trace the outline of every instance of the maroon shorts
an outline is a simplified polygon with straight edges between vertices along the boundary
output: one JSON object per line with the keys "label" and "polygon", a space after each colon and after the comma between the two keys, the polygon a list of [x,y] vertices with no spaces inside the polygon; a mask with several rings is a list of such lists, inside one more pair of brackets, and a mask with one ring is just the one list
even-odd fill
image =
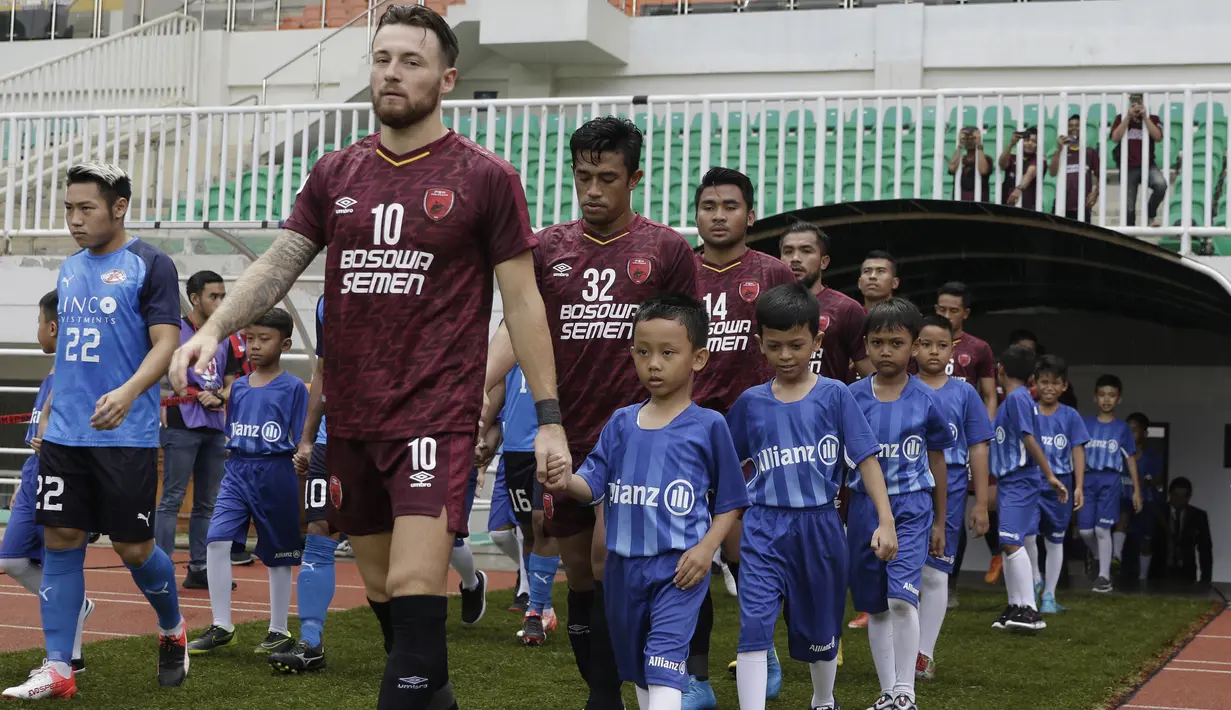
{"label": "maroon shorts", "polygon": [[[542,491],[541,486],[536,486],[536,491],[542,494],[540,499],[544,516],[544,532],[548,537],[567,538],[593,529],[595,525],[595,515],[594,508],[586,505],[563,493],[553,494]],[[571,452],[574,474],[580,469],[588,453]]]}
{"label": "maroon shorts", "polygon": [[473,434],[444,434],[400,440],[367,441],[342,438],[331,433],[326,450],[326,468],[329,473],[329,494],[332,505],[328,511],[329,521],[334,528],[349,535],[361,536],[392,531],[395,517],[406,516],[438,517],[444,509],[449,532],[466,534],[467,528],[465,501],[467,485],[473,466],[475,439]]}

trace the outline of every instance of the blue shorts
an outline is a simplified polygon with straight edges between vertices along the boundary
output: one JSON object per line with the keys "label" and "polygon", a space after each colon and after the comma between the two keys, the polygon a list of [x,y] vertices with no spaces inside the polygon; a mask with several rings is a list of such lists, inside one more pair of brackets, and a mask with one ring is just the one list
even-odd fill
{"label": "blue shorts", "polygon": [[29,559],[41,562],[43,554],[43,527],[35,523],[35,506],[39,474],[39,462],[37,456],[30,456],[23,465],[21,472],[21,481],[17,494],[13,499],[8,523],[0,547],[0,558],[21,559]]}
{"label": "blue shorts", "polygon": [[1120,510],[1121,480],[1119,473],[1107,471],[1087,471],[1084,480],[1084,505],[1078,512],[1078,525],[1080,530],[1090,530],[1095,528],[1112,529],[1118,520]]}
{"label": "blue shorts", "polygon": [[604,573],[605,605],[610,631],[611,642],[620,679],[642,688],[657,685],[683,690],[688,686],[687,661],[690,641],[694,633],[701,606],[709,587],[709,575],[689,590],[680,590],[673,582],[681,552],[672,551],[656,557],[628,558],[609,552]]}
{"label": "blue shorts", "polygon": [[[949,482],[946,505],[945,546],[943,556],[939,557],[928,554],[925,564],[946,574],[952,574],[961,535],[964,534],[965,512],[966,508],[968,475],[966,467],[949,467],[948,472]],[[961,483],[957,486],[953,485],[955,480]]]}
{"label": "blue shorts", "polygon": [[1038,533],[1038,508],[1040,496],[1040,474],[1037,469],[1031,469],[1025,472],[1017,473],[1008,479],[1001,479],[998,484],[997,505],[999,512],[999,541],[1001,545],[1023,546],[1026,536]]}
{"label": "blue shorts", "polygon": [[740,582],[738,588],[741,622],[737,651],[744,652],[768,650],[774,646],[774,630],[783,601],[787,604],[789,650],[791,658],[809,663],[835,659],[841,634],[847,582],[847,549],[842,522],[835,507],[800,509],[754,506],[745,510],[740,548]]}
{"label": "blue shorts", "polygon": [[1065,503],[1061,503],[1055,490],[1049,485],[1040,488],[1039,502],[1036,508],[1036,516],[1031,527],[1035,531],[1045,536],[1048,541],[1059,544],[1063,543],[1072,518],[1073,508],[1072,494],[1074,486],[1073,474],[1062,474],[1057,477],[1064,485],[1069,492],[1070,499]]}
{"label": "blue shorts", "polygon": [[498,530],[513,526],[517,524],[509,493],[505,481],[505,464],[502,456],[496,473],[489,512],[488,531]]}
{"label": "blue shorts", "polygon": [[266,567],[300,565],[304,540],[300,531],[300,512],[302,508],[299,493],[299,481],[290,456],[244,456],[233,453],[225,461],[225,473],[216,501],[207,536],[207,543],[222,541],[230,543],[247,530],[250,520],[255,522],[257,537],[255,553]]}
{"label": "blue shorts", "polygon": [[849,580],[854,609],[874,615],[887,611],[889,598],[903,599],[917,607],[923,566],[927,557],[933,516],[933,500],[930,490],[889,496],[895,522],[898,544],[897,557],[887,562],[880,560],[870,546],[872,536],[880,522],[871,498],[859,492],[853,495],[847,531],[850,560]]}
{"label": "blue shorts", "polygon": [[[464,505],[465,519],[468,521],[473,509],[473,506],[477,491],[478,470],[473,468],[467,482]],[[454,547],[459,548],[465,545],[465,541],[469,536],[468,532],[463,533],[457,533],[455,536]]]}

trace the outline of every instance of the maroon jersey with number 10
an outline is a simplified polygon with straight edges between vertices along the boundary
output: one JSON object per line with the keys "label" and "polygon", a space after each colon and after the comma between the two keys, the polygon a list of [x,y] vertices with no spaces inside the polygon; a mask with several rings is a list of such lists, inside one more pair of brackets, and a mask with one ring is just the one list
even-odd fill
{"label": "maroon jersey with number 10", "polygon": [[576,466],[591,452],[606,421],[618,409],[646,398],[630,354],[633,320],[640,303],[651,295],[666,291],[696,294],[696,267],[689,243],[673,229],[638,216],[623,231],[606,237],[587,233],[581,220],[548,227],[537,234],[539,244],[534,250],[536,276],[545,305],[554,348],[561,412]]}
{"label": "maroon jersey with number 10", "polygon": [[480,413],[495,266],[531,249],[536,243],[529,224],[523,189],[512,166],[468,140],[452,132],[410,155],[389,155],[376,133],[341,151],[328,153],[314,166],[298,196],[286,228],[327,247],[324,327],[330,436],[363,440],[391,440],[428,434],[473,434]]}
{"label": "maroon jersey with number 10", "polygon": [[700,253],[696,255],[698,295],[705,305],[711,321],[707,346],[710,352],[708,366],[696,377],[693,400],[702,406],[725,414],[745,390],[769,381],[773,376],[773,369],[761,352],[756,339],[755,302],[758,296],[779,285],[796,282],[793,273],[780,261],[755,250],[749,250],[735,262],[720,266],[707,262]]}

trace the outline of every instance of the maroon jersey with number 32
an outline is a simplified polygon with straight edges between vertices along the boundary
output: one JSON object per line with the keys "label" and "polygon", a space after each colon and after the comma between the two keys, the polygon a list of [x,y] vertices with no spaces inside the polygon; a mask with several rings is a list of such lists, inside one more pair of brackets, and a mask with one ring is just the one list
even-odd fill
{"label": "maroon jersey with number 32", "polygon": [[646,398],[630,354],[633,320],[640,303],[651,295],[667,291],[695,294],[696,271],[692,251],[686,240],[673,229],[638,216],[621,232],[608,236],[587,234],[581,220],[548,227],[537,234],[539,244],[534,250],[536,275],[545,305],[554,348],[563,422],[575,459],[589,455],[604,424],[615,410]]}
{"label": "maroon jersey with number 32", "polygon": [[325,281],[326,390],[330,435],[363,440],[386,440],[430,434],[473,433],[480,413],[495,266],[531,249],[536,243],[529,223],[524,191],[512,166],[458,134],[453,132],[409,155],[392,155],[379,145],[379,133],[324,157],[312,168],[285,226],[327,248]]}
{"label": "maroon jersey with number 32", "polygon": [[755,300],[762,294],[778,285],[794,283],[795,279],[790,269],[780,261],[756,250],[749,250],[735,262],[720,266],[707,262],[700,253],[696,255],[698,295],[705,305],[710,317],[708,347],[711,356],[706,367],[695,379],[693,399],[700,405],[725,414],[744,391],[768,381],[773,375],[773,370],[756,342]]}

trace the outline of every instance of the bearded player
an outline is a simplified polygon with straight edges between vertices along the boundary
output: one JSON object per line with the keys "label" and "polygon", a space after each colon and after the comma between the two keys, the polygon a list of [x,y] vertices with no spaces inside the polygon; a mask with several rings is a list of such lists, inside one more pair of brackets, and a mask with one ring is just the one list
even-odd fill
{"label": "bearded player", "polygon": [[458,40],[445,20],[427,7],[394,5],[382,16],[372,42],[371,91],[374,111],[383,130],[340,151],[327,154],[311,169],[284,230],[269,250],[247,269],[215,316],[178,352],[172,374],[195,362],[199,371],[222,337],[244,326],[285,296],[296,278],[326,245],[324,337],[329,436],[325,464],[330,476],[330,525],[349,536],[369,599],[391,646],[377,706],[381,710],[457,708],[449,678],[445,632],[447,572],[455,535],[466,532],[465,501],[483,395],[483,375],[494,275],[500,284],[509,332],[537,406],[540,425],[535,446],[544,476],[548,455],[569,462],[555,394],[555,370],[531,252],[534,242],[521,183],[512,166],[442,125],[439,100],[457,81]]}
{"label": "bearded player", "polygon": [[[535,270],[546,308],[558,367],[563,418],[568,424],[568,444],[574,466],[579,467],[594,447],[603,425],[616,410],[645,399],[630,353],[633,319],[639,303],[660,292],[696,293],[696,261],[687,241],[674,230],[634,213],[630,199],[641,178],[642,132],[629,120],[608,116],[591,120],[577,129],[570,140],[575,185],[583,219],[550,227],[539,233],[534,255]],[[578,669],[590,688],[587,710],[623,709],[620,686],[604,612],[602,579],[606,550],[601,508],[588,508],[568,497],[545,495],[538,485],[532,502],[544,510],[544,534],[558,539],[561,559],[568,577],[567,626]],[[503,333],[498,332],[488,364],[487,389],[497,386],[514,364]]]}
{"label": "bearded player", "polygon": [[[743,391],[771,380],[773,372],[756,341],[755,303],[761,292],[796,281],[793,272],[780,261],[746,246],[746,231],[755,221],[753,184],[745,174],[718,166],[706,173],[696,191],[694,203],[698,229],[704,249],[697,255],[697,292],[709,312],[710,324],[707,346],[711,356],[707,365],[695,379],[694,402],[725,415]],[[688,658],[689,685],[683,698],[682,710],[699,710],[718,707],[709,679],[709,654],[714,615],[712,596],[707,592],[700,611]],[[738,581],[739,522],[723,545],[732,571]],[[776,664],[776,654],[770,654],[769,663]]]}

